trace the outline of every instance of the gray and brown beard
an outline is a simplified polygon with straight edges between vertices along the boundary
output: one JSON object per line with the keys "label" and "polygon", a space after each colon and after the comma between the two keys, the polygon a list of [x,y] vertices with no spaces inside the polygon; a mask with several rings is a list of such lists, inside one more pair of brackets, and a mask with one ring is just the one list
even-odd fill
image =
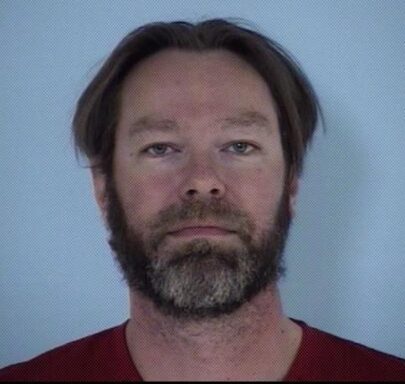
{"label": "gray and brown beard", "polygon": [[[288,234],[291,218],[289,209],[288,188],[285,187],[274,219],[269,221],[268,228],[254,238],[255,226],[245,213],[223,199],[213,199],[208,201],[194,200],[172,205],[160,212],[153,221],[139,228],[135,228],[129,224],[115,187],[113,177],[108,177],[106,184],[106,191],[108,202],[107,217],[110,233],[109,243],[114,253],[130,289],[135,290],[149,298],[162,313],[183,320],[195,320],[213,318],[233,312],[270,285],[276,282],[284,273],[284,268],[282,255]],[[220,223],[233,230],[237,236],[234,244],[205,238],[196,238],[170,246],[167,241],[167,233],[174,227],[192,220],[202,220]]]}

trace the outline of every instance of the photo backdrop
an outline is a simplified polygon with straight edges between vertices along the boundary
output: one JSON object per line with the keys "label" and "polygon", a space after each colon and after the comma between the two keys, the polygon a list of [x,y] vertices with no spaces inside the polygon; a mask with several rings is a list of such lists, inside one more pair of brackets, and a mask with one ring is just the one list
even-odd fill
{"label": "photo backdrop", "polygon": [[286,253],[288,271],[281,288],[285,310],[289,317],[301,319],[313,326],[383,351],[405,357],[405,198],[404,40],[405,1],[375,1],[202,1],[128,1],[78,0],[21,1],[1,0],[0,6],[0,367],[30,358],[53,347],[124,322],[128,316],[127,290],[106,242],[106,233],[93,198],[89,174],[75,159],[70,130],[71,121],[77,99],[100,65],[124,35],[145,22],[184,20],[192,21],[220,17],[243,17],[261,31],[285,46],[300,63],[317,91],[325,114],[325,132],[320,129],[309,152],[301,184],[296,218],[292,227]]}

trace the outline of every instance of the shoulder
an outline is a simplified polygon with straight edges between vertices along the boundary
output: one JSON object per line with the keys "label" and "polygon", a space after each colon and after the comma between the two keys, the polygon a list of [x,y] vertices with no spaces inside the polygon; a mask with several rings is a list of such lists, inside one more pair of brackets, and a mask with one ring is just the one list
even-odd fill
{"label": "shoulder", "polygon": [[302,322],[296,321],[303,328],[303,336],[302,343],[292,367],[291,374],[301,376],[305,375],[307,379],[336,380],[396,380],[405,381],[405,360],[373,349],[352,341],[344,339],[320,330],[309,326]]}
{"label": "shoulder", "polygon": [[[129,378],[133,379],[136,373],[127,350],[125,339],[125,327],[126,323],[119,326],[105,330],[100,332],[71,342],[46,352],[28,361],[12,365],[4,368],[0,370],[0,381],[62,381],[103,380],[116,378],[124,380]],[[118,377],[114,375],[124,375],[124,377]],[[125,378],[125,374],[130,375]]]}

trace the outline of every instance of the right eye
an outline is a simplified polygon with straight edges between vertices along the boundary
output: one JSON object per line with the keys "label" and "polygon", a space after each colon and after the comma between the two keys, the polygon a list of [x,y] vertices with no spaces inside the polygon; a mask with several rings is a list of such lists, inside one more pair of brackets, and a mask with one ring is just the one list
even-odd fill
{"label": "right eye", "polygon": [[149,146],[142,151],[142,152],[152,156],[153,157],[162,157],[171,153],[175,152],[174,148],[167,144],[162,143],[158,143]]}

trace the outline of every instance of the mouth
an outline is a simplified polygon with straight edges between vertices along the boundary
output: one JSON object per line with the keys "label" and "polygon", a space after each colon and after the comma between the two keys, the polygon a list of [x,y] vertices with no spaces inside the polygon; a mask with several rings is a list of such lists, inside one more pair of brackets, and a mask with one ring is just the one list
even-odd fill
{"label": "mouth", "polygon": [[216,226],[203,226],[190,226],[184,227],[168,233],[170,236],[177,237],[197,237],[216,236],[214,237],[223,236],[228,236],[236,233],[235,232],[225,228]]}

